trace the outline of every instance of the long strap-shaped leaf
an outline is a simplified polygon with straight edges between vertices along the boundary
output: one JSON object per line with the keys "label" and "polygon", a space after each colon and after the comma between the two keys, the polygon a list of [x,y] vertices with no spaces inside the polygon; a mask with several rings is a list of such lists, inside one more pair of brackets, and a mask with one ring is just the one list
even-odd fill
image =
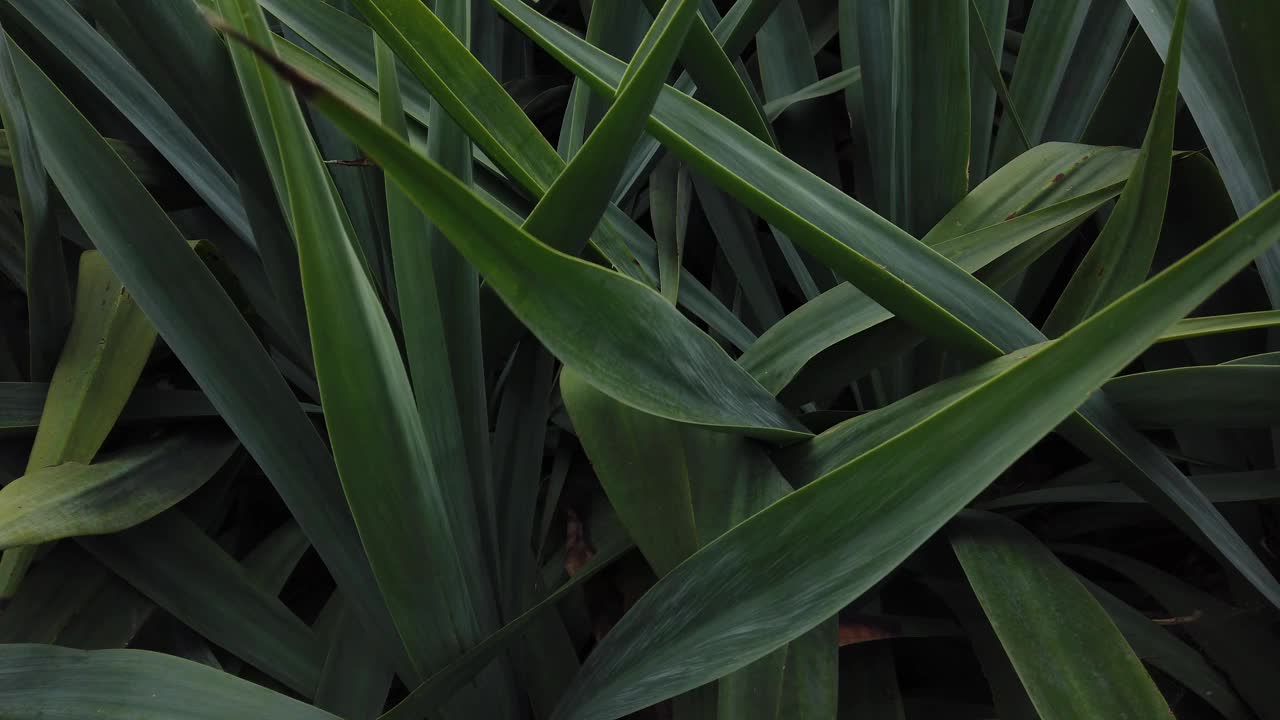
{"label": "long strap-shaped leaf", "polygon": [[1178,368],[1126,375],[1107,382],[1106,390],[1121,411],[1141,427],[1175,427],[1198,426],[1229,428],[1266,427],[1280,425],[1280,366],[1242,363]]}
{"label": "long strap-shaped leaf", "polygon": [[[478,540],[455,532],[451,514],[473,511],[468,507],[450,507],[439,485],[400,351],[376,291],[330,190],[329,180],[296,99],[285,85],[260,66],[270,121],[278,144],[280,169],[287,184],[292,226],[297,239],[304,294],[322,403],[342,485],[379,587],[418,676],[441,667],[481,638],[475,608],[492,598],[476,596],[459,558],[479,555],[459,551],[457,543]],[[257,0],[224,0],[223,6],[256,43],[272,42]]]}
{"label": "long strap-shaped leaf", "polygon": [[142,524],[116,534],[81,537],[78,542],[105,565],[183,623],[287,685],[291,689],[309,698],[316,690],[323,660],[323,647],[307,626],[285,604],[256,583],[242,566],[180,511],[172,510]]}
{"label": "long strap-shaped leaf", "polygon": [[[1072,412],[1092,390],[1133,359],[1165,329],[1250,262],[1257,254],[1280,239],[1280,197],[1274,197],[1256,211],[1055,342],[1025,351],[973,372],[987,378],[953,398],[925,418],[742,523],[669,573],[632,608],[588,659],[559,709],[557,720],[610,720],[730,672],[786,643],[866,591],[912,553],[1004,469]],[[796,586],[808,589],[801,597],[793,593]]]}
{"label": "long strap-shaped leaf", "polygon": [[1174,117],[1177,109],[1181,43],[1175,43],[1170,49],[1155,108],[1134,170],[1105,226],[1075,271],[1045,323],[1044,332],[1051,337],[1056,336],[1137,285],[1147,276],[1156,249],[1169,188],[1174,136]]}
{"label": "long strap-shaped leaf", "polygon": [[138,720],[220,720],[255,717],[283,720],[337,720],[337,716],[208,666],[167,655],[139,650],[104,650],[88,652],[46,645],[13,644],[0,646],[0,714],[15,720],[72,720],[88,717],[126,717]]}
{"label": "long strap-shaped leaf", "polygon": [[1280,326],[1280,310],[1217,316],[1208,316],[1188,318],[1172,326],[1160,339],[1164,341],[1180,340],[1222,333],[1275,327]]}
{"label": "long strap-shaped leaf", "polygon": [[598,547],[595,556],[565,583],[445,668],[434,674],[411,692],[405,699],[381,716],[379,720],[415,720],[446,703],[453,694],[496,657],[518,640],[531,624],[549,610],[554,609],[565,596],[609,566],[633,547],[629,539],[622,537],[615,537]]}
{"label": "long strap-shaped leaf", "polygon": [[1063,564],[1025,529],[997,515],[974,514],[958,517],[949,530],[950,542],[983,608],[1039,714],[1045,720],[1066,720],[1085,717],[1160,718],[1172,714],[1158,688],[1106,612]]}
{"label": "long strap-shaped leaf", "polygon": [[13,0],[13,6],[45,35],[120,106],[127,116],[231,228],[252,247],[253,236],[234,181],[156,92],[136,70],[64,0]]}
{"label": "long strap-shaped leaf", "polygon": [[575,255],[586,242],[608,204],[629,156],[618,148],[631,147],[642,134],[655,101],[697,15],[698,3],[692,0],[671,0],[662,7],[623,76],[616,99],[578,152],[564,169],[522,225],[524,230],[548,245]]}
{"label": "long strap-shaped leaf", "polygon": [[17,185],[17,191],[23,223],[30,356],[30,379],[47,381],[52,373],[71,321],[71,296],[65,269],[61,240],[52,202],[52,185],[42,164],[9,53],[7,35],[0,37],[0,114]]}
{"label": "long strap-shaped leaf", "polygon": [[131,527],[150,518],[174,505],[204,483],[231,455],[238,444],[223,430],[199,430],[134,448],[92,464],[69,462],[34,471],[15,480],[0,490],[0,547],[37,544],[72,536],[111,533]]}
{"label": "long strap-shaped leaf", "polygon": [[[451,92],[435,96],[462,125],[509,129],[513,122],[509,97],[472,55],[458,49],[458,41],[451,33],[443,33],[437,20],[426,19],[394,31],[409,30],[416,41],[394,45],[398,53],[408,48],[440,48],[440,53],[433,52],[405,60],[418,78],[430,86],[431,73],[445,73],[448,87],[469,88],[479,95],[464,102]],[[264,0],[263,5],[335,60],[343,69],[375,86],[374,60],[366,25],[319,0]],[[653,243],[643,230],[621,210],[612,205],[607,208],[591,242],[620,271],[650,284],[657,276]],[[518,128],[520,141],[503,146],[522,171],[506,170],[518,182],[527,175],[540,184],[523,187],[536,198],[544,194],[565,164],[561,158],[544,161],[546,140],[533,127]],[[753,336],[748,329],[687,271],[681,270],[681,283],[685,288],[679,299],[681,305],[742,349],[746,347]],[[491,310],[502,310],[501,302],[488,293],[482,293],[487,365],[503,362],[512,341],[511,333],[520,331]],[[299,49],[277,43],[278,48],[290,62],[306,61],[316,77],[337,88],[331,80],[343,80],[350,88],[351,79]],[[427,122],[427,113],[409,102],[414,96],[406,96],[406,109],[417,121]],[[485,137],[472,135],[473,142],[486,150],[478,160],[492,166]],[[410,4],[407,12],[430,13],[420,4]],[[494,326],[500,321],[507,334],[499,338]]]}
{"label": "long strap-shaped leaf", "polygon": [[[1058,238],[1116,194],[1133,166],[1134,151],[1050,142],[1032,149],[1007,164],[962,199],[921,241],[971,273],[988,267],[1022,247],[1033,247]],[[737,361],[771,391],[780,391],[811,359],[893,315],[850,283],[841,283],[787,315],[761,335]]]}
{"label": "long strap-shaped leaf", "polygon": [[165,214],[100,135],[27,56],[12,47],[16,69],[48,171],[72,211],[155,327],[266,473],[362,617],[379,637],[395,637],[384,604],[370,589],[376,586],[341,492],[331,456],[293,394],[235,306]]}
{"label": "long strap-shaped leaf", "polygon": [[[954,348],[987,358],[1045,341],[1045,336],[990,288],[897,228],[689,97],[667,89],[657,103],[648,130],[690,165],[715,181],[871,297],[926,334]],[[1172,519],[1229,562],[1275,604],[1280,605],[1280,584],[1229,524],[1160,451],[1130,425],[1102,395],[1094,395],[1063,428],[1064,434],[1087,451],[1128,470],[1135,487]],[[605,94],[613,93],[621,70],[615,62],[518,0],[495,0],[505,16],[570,69]]]}
{"label": "long strap-shaped leaf", "polygon": [[[790,491],[790,487],[761,450],[742,438],[675,423],[628,408],[596,390],[570,369],[561,374],[561,392],[576,431],[616,512],[659,577],[666,574],[698,549]],[[787,669],[799,664],[809,673],[835,673],[835,626],[821,626],[807,642],[799,640],[718,681],[718,717],[748,719],[777,717],[779,706],[795,713],[801,708],[778,704]],[[807,709],[821,717],[824,696],[818,691],[806,703]],[[809,697],[793,686],[793,698]]]}
{"label": "long strap-shaped leaf", "polygon": [[[1259,132],[1270,132],[1266,119],[1251,115],[1249,100],[1266,100],[1262,97],[1247,98],[1237,77],[1241,74],[1250,90],[1258,89],[1253,81],[1257,77],[1268,77],[1265,68],[1233,67],[1233,60],[1266,49],[1252,47],[1257,37],[1237,27],[1230,28],[1232,38],[1244,44],[1239,48],[1232,48],[1223,24],[1245,14],[1252,22],[1265,26],[1265,20],[1252,16],[1251,7],[1234,8],[1223,14],[1217,2],[1191,2],[1185,49],[1186,66],[1180,81],[1182,94],[1201,134],[1219,168],[1237,213],[1247,212],[1265,199],[1274,188],[1273,169],[1266,166],[1271,157],[1262,151],[1273,144],[1259,139]],[[1127,0],[1128,5],[1157,50],[1163,57],[1175,24],[1177,0]],[[1260,275],[1274,307],[1280,307],[1280,251],[1273,250],[1258,260]]]}
{"label": "long strap-shaped leaf", "polygon": [[[74,314],[70,331],[55,368],[27,465],[27,473],[68,462],[87,463],[92,460],[120,415],[141,374],[155,340],[157,332],[110,269],[100,252],[90,251],[81,255]],[[0,559],[0,597],[11,597],[37,550],[34,546],[8,548]]]}
{"label": "long strap-shaped leaf", "polygon": [[857,5],[859,44],[869,149],[877,210],[898,226],[918,236],[932,226],[967,192],[970,136],[969,47],[968,7],[966,0],[894,0],[890,2],[868,2]]}
{"label": "long strap-shaped leaf", "polygon": [[540,243],[457,182],[455,178],[338,97],[269,55],[276,69],[288,76],[306,97],[353,137],[445,232],[525,325],[529,326],[548,349],[611,397],[661,417],[775,439],[795,439],[808,435],[769,394],[728,358],[714,341],[692,325],[656,292],[616,273],[562,254]]}

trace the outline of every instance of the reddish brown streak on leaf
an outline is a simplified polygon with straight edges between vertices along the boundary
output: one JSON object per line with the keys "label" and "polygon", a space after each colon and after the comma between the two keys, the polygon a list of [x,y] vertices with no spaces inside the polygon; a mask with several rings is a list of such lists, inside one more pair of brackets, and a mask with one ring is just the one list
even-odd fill
{"label": "reddish brown streak on leaf", "polygon": [[864,619],[852,621],[841,621],[838,632],[838,642],[840,647],[872,641],[890,639],[898,636],[898,632],[883,621],[872,619]]}

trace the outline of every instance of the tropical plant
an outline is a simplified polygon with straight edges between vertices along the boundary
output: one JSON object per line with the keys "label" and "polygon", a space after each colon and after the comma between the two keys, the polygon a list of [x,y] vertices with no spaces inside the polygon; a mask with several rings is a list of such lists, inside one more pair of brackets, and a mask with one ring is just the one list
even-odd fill
{"label": "tropical plant", "polygon": [[0,718],[56,718],[490,718],[726,720],[964,718],[1280,718],[1277,566],[1280,423],[1280,88],[1280,4],[1267,0],[29,0],[0,0],[0,200],[0,329]]}

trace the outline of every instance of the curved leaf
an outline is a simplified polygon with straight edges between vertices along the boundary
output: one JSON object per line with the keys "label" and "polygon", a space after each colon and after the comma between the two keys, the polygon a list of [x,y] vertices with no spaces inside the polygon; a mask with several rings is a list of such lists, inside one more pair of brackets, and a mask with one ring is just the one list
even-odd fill
{"label": "curved leaf", "polygon": [[1086,717],[1160,718],[1173,715],[1157,687],[1108,615],[1068,568],[1021,526],[1001,517],[975,514],[958,517],[949,530],[950,542],[979,600],[1040,716],[1045,720],[1064,720]]}
{"label": "curved leaf", "polygon": [[1180,368],[1125,375],[1109,381],[1105,387],[1108,395],[1123,414],[1136,424],[1145,427],[1200,426],[1229,428],[1266,427],[1280,425],[1280,366],[1237,364]]}
{"label": "curved leaf", "polygon": [[14,720],[79,720],[89,716],[112,720],[224,720],[229,717],[269,717],[281,720],[336,720],[336,716],[213,668],[167,655],[139,650],[102,650],[89,652],[45,645],[0,645],[0,713]]}
{"label": "curved leaf", "polygon": [[444,170],[335,95],[271,56],[270,60],[313,103],[357,141],[411,197],[481,273],[517,317],[565,364],[580,371],[591,383],[614,398],[660,417],[781,440],[803,437],[809,434],[760,386],[732,362],[718,345],[694,326],[653,290],[618,274],[558,252],[540,243],[467,189]]}
{"label": "curved leaf", "polygon": [[[998,294],[944,258],[854,201],[839,189],[825,183],[704,106],[682,94],[667,90],[659,99],[648,130],[694,168],[706,174],[819,259],[904,320],[952,350],[988,359],[1044,341],[1045,337]],[[1102,394],[1091,397],[1062,428],[1063,434],[1082,449],[1130,471],[1126,475],[1140,492],[1183,529],[1246,576],[1272,602],[1280,606],[1280,584],[1225,519],[1151,442],[1127,423]],[[563,64],[605,94],[613,92],[619,73],[616,63],[518,0],[494,0],[506,16]]]}
{"label": "curved leaf", "polygon": [[[612,719],[725,674],[781,646],[872,587],[1021,454],[1068,415],[1101,382],[1132,360],[1165,329],[1280,238],[1280,195],[1054,343],[1023,351],[999,363],[996,372],[983,366],[955,382],[970,386],[930,415],[738,525],[673,570],[636,604],[589,658],[557,711],[557,720]],[[809,588],[801,597],[794,594],[794,587]]]}
{"label": "curved leaf", "polygon": [[382,636],[394,637],[382,600],[366,589],[376,586],[345,503],[330,454],[281,375],[229,297],[161,209],[93,127],[25,54],[12,47],[17,72],[49,174],[100,252],[168,344],[263,469],[367,623]]}
{"label": "curved leaf", "polygon": [[225,463],[237,446],[236,441],[224,431],[199,431],[117,453],[92,464],[70,462],[37,470],[17,479],[0,490],[0,547],[37,544],[74,536],[112,533],[137,525],[174,505],[200,486]]}

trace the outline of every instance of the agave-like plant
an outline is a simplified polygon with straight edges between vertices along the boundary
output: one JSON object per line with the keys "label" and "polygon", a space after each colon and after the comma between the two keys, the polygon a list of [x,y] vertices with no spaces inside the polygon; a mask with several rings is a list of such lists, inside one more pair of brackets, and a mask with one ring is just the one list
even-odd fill
{"label": "agave-like plant", "polygon": [[726,720],[964,718],[1280,718],[1279,546],[1280,290],[1280,3],[1262,0],[0,0],[0,200],[0,328],[0,718],[15,718]]}

